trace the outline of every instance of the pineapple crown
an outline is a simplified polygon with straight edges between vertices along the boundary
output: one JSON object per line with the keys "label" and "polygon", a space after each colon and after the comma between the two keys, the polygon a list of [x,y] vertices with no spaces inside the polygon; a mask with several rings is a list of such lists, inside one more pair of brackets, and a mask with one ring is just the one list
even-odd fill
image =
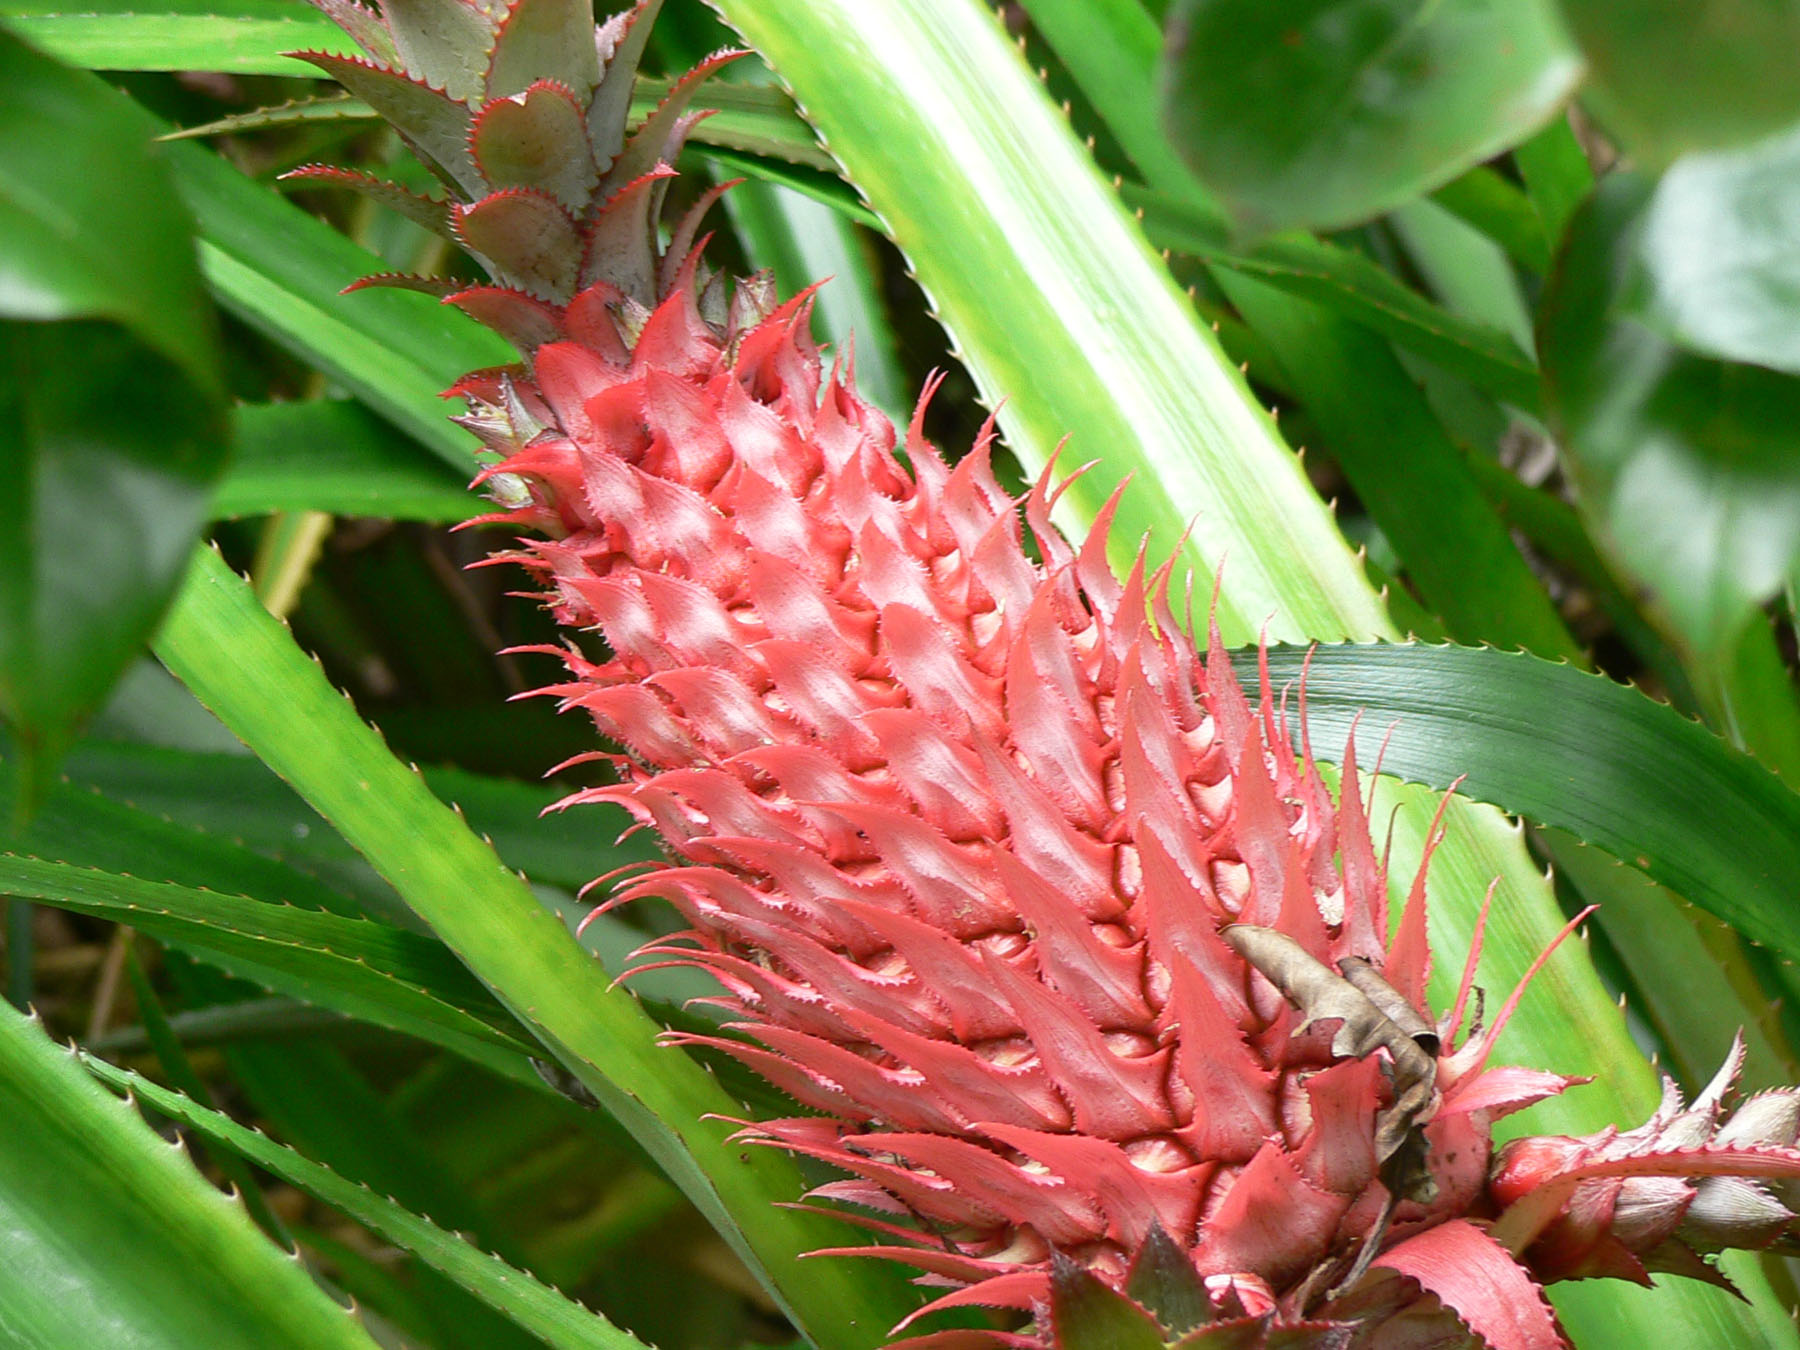
{"label": "pineapple crown", "polygon": [[659,0],[646,0],[595,28],[590,0],[383,0],[379,14],[348,0],[313,0],[363,51],[361,56],[312,51],[292,53],[322,69],[382,115],[445,188],[447,196],[427,196],[368,174],[322,165],[307,165],[284,176],[344,187],[374,198],[462,248],[488,272],[493,284],[472,286],[441,278],[386,274],[356,284],[404,287],[437,295],[508,338],[527,358],[541,345],[567,335],[621,354],[632,345],[652,307],[670,293],[690,288],[709,324],[725,331],[766,313],[766,287],[739,288],[741,313],[727,312],[722,277],[700,274],[698,222],[728,184],[705,193],[662,243],[658,225],[675,155],[706,111],[688,111],[695,90],[706,77],[744,53],[720,51],[677,80],[643,123],[628,131],[633,85]]}
{"label": "pineapple crown", "polygon": [[1216,642],[1202,662],[1170,610],[1170,566],[1115,579],[1105,562],[1109,507],[1079,548],[1054,530],[1047,475],[1017,506],[991,474],[988,432],[953,466],[925,441],[917,414],[904,436],[858,397],[846,365],[826,372],[807,334],[808,301],[704,275],[695,231],[711,192],[659,243],[657,218],[697,82],[732,56],[710,57],[629,131],[630,86],[658,0],[592,28],[588,0],[383,0],[379,15],[348,0],[316,0],[366,55],[302,54],[386,116],[448,190],[436,199],[337,168],[296,172],[374,195],[471,251],[493,283],[374,277],[438,294],[513,340],[528,364],[464,378],[468,425],[501,460],[483,473],[505,508],[490,517],[539,534],[508,556],[540,581],[559,621],[607,639],[603,661],[558,648],[569,678],[540,691],[586,712],[613,743],[618,780],[567,800],[619,802],[663,837],[671,862],[627,881],[614,899],[666,898],[691,924],[639,954],[711,972],[732,1020],[703,1042],[744,1061],[816,1115],[746,1122],[746,1138],[830,1163],[847,1175],[812,1195],[883,1241],[836,1251],[908,1262],[945,1293],[932,1306],[987,1305],[1033,1315],[1035,1330],[927,1332],[915,1350],[985,1347],[1553,1347],[1563,1342],[1540,1281],[1669,1270],[1716,1279],[1703,1253],[1794,1240],[1800,1089],[1763,1095],[1721,1118],[1737,1056],[1691,1108],[1672,1095],[1640,1130],[1491,1146],[1491,1122],[1570,1085],[1549,1071],[1487,1064],[1519,990],[1485,1029],[1465,1031],[1479,940],[1446,1017],[1430,1015],[1423,864],[1393,922],[1351,751],[1334,797],[1270,696],[1246,700]]}

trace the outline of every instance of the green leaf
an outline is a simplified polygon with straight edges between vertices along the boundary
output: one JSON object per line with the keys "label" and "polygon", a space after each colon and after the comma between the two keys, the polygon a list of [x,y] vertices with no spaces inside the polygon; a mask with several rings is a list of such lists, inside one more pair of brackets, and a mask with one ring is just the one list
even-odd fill
{"label": "green leaf", "polygon": [[1154,1318],[1131,1299],[1102,1283],[1094,1274],[1058,1252],[1053,1257],[1050,1305],[1050,1320],[1058,1350],[1163,1350],[1165,1339]]}
{"label": "green leaf", "polygon": [[1685,155],[1664,174],[1650,198],[1642,228],[1640,251],[1650,284],[1649,318],[1691,351],[1727,360],[1752,363],[1800,375],[1800,253],[1793,244],[1800,229],[1800,132],[1800,128],[1741,149]]}
{"label": "green leaf", "polygon": [[1573,90],[1581,68],[1547,0],[1311,0],[1273,6],[1257,0],[1181,0],[1170,8],[1161,89],[1163,119],[1177,148],[1246,232],[1264,233],[1295,226],[1337,227],[1364,221],[1447,181],[1523,139],[1549,119]]}
{"label": "green leaf", "polygon": [[761,1272],[800,1325],[819,1343],[849,1348],[870,1346],[917,1301],[894,1271],[848,1262],[797,1263],[801,1253],[843,1242],[843,1229],[829,1219],[777,1207],[806,1188],[791,1159],[728,1142],[738,1105],[698,1063],[657,1044],[658,1027],[573,939],[568,931],[420,779],[398,763],[215,553],[198,554],[187,585],[156,645],[162,661],[373,863],[452,950],[650,1152],[754,1270]]}
{"label": "green leaf", "polygon": [[1114,531],[1115,562],[1125,568],[1146,532],[1151,557],[1161,557],[1195,524],[1184,560],[1207,577],[1230,555],[1219,623],[1241,641],[1252,638],[1269,615],[1289,635],[1385,632],[1386,621],[1327,513],[1239,372],[1227,359],[1009,38],[976,0],[902,0],[878,6],[835,0],[799,7],[770,0],[724,0],[719,9],[790,85],[912,266],[1026,472],[1040,471],[1071,431],[1066,463],[1104,457],[1064,495],[1062,520],[1090,517],[1125,476],[1142,476],[1147,487],[1123,494]]}
{"label": "green leaf", "polygon": [[1800,379],[1761,367],[1721,362],[1686,350],[1664,332],[1648,302],[1655,283],[1645,264],[1645,207],[1652,185],[1633,174],[1614,174],[1577,216],[1540,312],[1540,342],[1550,406],[1583,510],[1601,547],[1624,573],[1643,583],[1645,601],[1696,657],[1722,660],[1757,608],[1793,576],[1800,553],[1800,469],[1794,454],[1800,417]]}
{"label": "green leaf", "polygon": [[354,403],[341,400],[239,406],[232,411],[233,461],[211,502],[214,519],[290,511],[323,511],[331,514],[448,523],[466,519],[487,507],[483,499],[468,492],[462,476]]}
{"label": "green leaf", "polygon": [[1144,228],[1153,241],[1309,300],[1366,327],[1502,399],[1528,411],[1537,408],[1540,396],[1537,366],[1513,338],[1496,326],[1458,316],[1434,303],[1358,252],[1298,234],[1266,240],[1251,250],[1232,249],[1211,231],[1208,216],[1165,194],[1127,184],[1124,198],[1144,211]]}
{"label": "green leaf", "polygon": [[421,1217],[215,1111],[133,1073],[86,1054],[79,1057],[91,1074],[185,1125],[210,1142],[229,1149],[277,1177],[351,1216],[384,1240],[409,1251],[555,1350],[642,1350],[642,1342],[535,1279]]}
{"label": "green leaf", "polygon": [[[1379,751],[1381,772],[1473,798],[1566,832],[1630,864],[1785,957],[1800,956],[1800,935],[1792,921],[1793,878],[1800,873],[1800,797],[1767,770],[1698,724],[1628,687],[1562,664],[1490,649],[1376,644],[1269,649],[1271,687],[1278,691],[1305,677],[1306,728],[1314,754],[1338,760],[1359,716],[1358,763],[1367,770]],[[1242,676],[1255,679],[1257,656],[1253,650],[1232,655]]]}
{"label": "green leaf", "polygon": [[1481,165],[1455,179],[1432,194],[1432,200],[1500,245],[1517,262],[1538,275],[1548,271],[1552,253],[1541,221],[1529,198],[1497,171]]}
{"label": "green leaf", "polygon": [[[296,855],[280,856],[283,843],[301,842],[272,830],[273,838],[248,848],[236,827],[246,822],[233,811],[240,803],[228,794],[244,778],[245,756],[181,755],[133,748],[120,752],[147,770],[218,767],[214,821],[232,834],[205,829],[203,824],[169,819],[165,796],[151,795],[134,802],[129,779],[107,785],[124,789],[110,794],[98,789],[89,765],[97,754],[103,762],[113,757],[106,747],[89,744],[77,749],[67,765],[73,776],[53,789],[26,831],[8,843],[10,850],[33,857],[225,892],[260,896],[267,900],[354,917],[381,906],[317,869],[296,865]],[[281,817],[288,828],[303,817],[304,806]],[[312,821],[323,834],[326,828],[313,816]],[[0,808],[12,803],[0,795]]]}
{"label": "green leaf", "polygon": [[344,50],[348,45],[343,35],[325,16],[300,0],[85,0],[76,8],[60,9],[44,0],[0,0],[0,21],[50,53],[74,65],[99,70],[204,70],[317,78],[317,69],[282,54],[310,48]]}
{"label": "green leaf", "polygon": [[372,1350],[375,1342],[315,1285],[302,1266],[263,1238],[238,1204],[218,1192],[126,1105],[101,1088],[21,1014],[0,1006],[0,1114],[9,1124],[0,1134],[0,1207],[6,1235],[7,1277],[0,1281],[0,1320],[11,1344],[48,1350],[90,1346],[121,1350],[265,1350]]}
{"label": "green leaf", "polygon": [[1369,332],[1242,276],[1220,275],[1221,286],[1251,326],[1272,345],[1344,473],[1398,552],[1424,604],[1458,639],[1519,645],[1545,656],[1576,656],[1578,649],[1502,521],[1490,507],[1466,461],[1388,345]]}
{"label": "green leaf", "polygon": [[442,946],[428,937],[381,924],[56,863],[0,854],[0,890],[61,908],[121,922],[229,972],[273,990],[442,1045],[529,1086],[534,1076],[524,1062],[538,1047],[515,1031],[510,1017]]}
{"label": "green leaf", "polygon": [[[346,912],[346,896],[378,915],[394,905],[394,891],[363,864],[353,848],[267,767],[249,755],[229,755],[90,741],[74,751],[67,768],[74,788],[57,794],[21,845],[38,854],[191,885],[204,884]],[[492,841],[503,862],[539,883],[572,892],[617,866],[661,856],[644,834],[613,842],[631,823],[623,812],[590,805],[575,813],[544,812],[565,794],[555,785],[517,782],[444,766],[421,770],[433,794],[462,814],[472,829]],[[269,858],[245,858],[249,849]]]}
{"label": "green leaf", "polygon": [[1800,53],[1800,2],[1783,0],[1557,0],[1567,26],[1590,66],[1592,84],[1587,99],[1640,157],[1665,164],[1687,150],[1725,146],[1757,139],[1800,119],[1800,83],[1794,76]]}
{"label": "green leaf", "polygon": [[53,765],[126,667],[166,606],[204,516],[205,493],[222,466],[225,448],[219,351],[193,258],[192,226],[126,100],[90,76],[67,70],[0,29],[0,414],[9,430],[8,482],[0,518],[0,714],[17,736],[27,791],[17,801],[26,812],[48,784]]}

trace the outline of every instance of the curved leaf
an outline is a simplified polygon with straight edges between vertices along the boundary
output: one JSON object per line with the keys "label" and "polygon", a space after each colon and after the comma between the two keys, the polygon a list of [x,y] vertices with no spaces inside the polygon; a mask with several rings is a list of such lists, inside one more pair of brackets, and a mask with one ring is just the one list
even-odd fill
{"label": "curved leaf", "polygon": [[[1783,956],[1800,957],[1800,927],[1793,914],[1794,878],[1800,875],[1800,797],[1752,759],[1671,708],[1603,677],[1520,653],[1445,646],[1355,644],[1270,648],[1267,661],[1274,690],[1292,689],[1304,675],[1305,726],[1315,755],[1338,760],[1356,723],[1358,764],[1370,769],[1380,751],[1381,772],[1464,795],[1568,832],[1641,870]],[[1233,661],[1246,680],[1256,678],[1256,652],[1234,652]],[[1287,698],[1295,736],[1301,731],[1296,697]]]}
{"label": "curved leaf", "polygon": [[1800,555],[1800,468],[1796,468],[1794,427],[1800,426],[1800,379],[1761,367],[1721,362],[1686,350],[1668,335],[1646,305],[1652,284],[1643,261],[1644,209],[1653,187],[1637,175],[1617,173],[1607,179],[1574,219],[1540,314],[1540,346],[1552,419],[1558,424],[1583,511],[1622,570],[1646,584],[1648,603],[1692,649],[1707,657],[1723,654],[1759,605],[1792,576]]}
{"label": "curved leaf", "polygon": [[1594,87],[1589,99],[1639,155],[1664,163],[1686,150],[1750,141],[1800,119],[1800,81],[1795,80],[1795,64],[1800,55],[1800,2],[1781,0],[1558,0],[1564,19],[1590,65]]}
{"label": "curved leaf", "polygon": [[219,1113],[131,1072],[78,1051],[79,1060],[96,1077],[194,1130],[207,1141],[221,1146],[356,1219],[385,1240],[412,1253],[555,1350],[644,1350],[641,1341],[518,1269],[423,1218]]}
{"label": "curved leaf", "polygon": [[1295,226],[1332,228],[1364,221],[1435,187],[1523,139],[1548,120],[1573,90],[1581,66],[1547,0],[1318,0],[1273,5],[1257,0],[1180,0],[1170,7],[1161,93],[1164,122],[1178,150],[1247,232],[1262,233]]}
{"label": "curved leaf", "polygon": [[90,76],[70,71],[0,30],[0,412],[9,433],[8,483],[0,513],[0,714],[17,733],[29,807],[48,784],[48,771],[129,663],[167,604],[204,517],[205,493],[225,461],[223,390],[216,334],[195,265],[192,225],[128,101]]}
{"label": "curved leaf", "polygon": [[526,1059],[538,1048],[514,1029],[510,1017],[441,945],[427,937],[383,924],[55,863],[0,853],[0,890],[65,909],[122,922],[234,974],[285,994],[442,1045],[514,1079],[535,1086]]}
{"label": "curved leaf", "polygon": [[211,514],[216,519],[290,511],[322,511],[330,514],[450,523],[467,519],[482,503],[463,486],[463,477],[390,429],[359,405],[343,400],[320,399],[302,402],[247,405],[233,409],[234,459],[211,502]]}
{"label": "curved leaf", "polygon": [[1800,375],[1800,253],[1793,245],[1800,228],[1800,127],[1742,149],[1685,155],[1662,176],[1647,206],[1641,253],[1653,287],[1651,311],[1685,347],[1724,359],[1754,363]]}
{"label": "curved leaf", "polygon": [[0,1231],[4,1231],[7,1275],[0,1283],[0,1319],[9,1343],[34,1350],[105,1346],[112,1350],[265,1350],[371,1350],[376,1343],[314,1284],[302,1265],[268,1242],[236,1202],[219,1193],[129,1108],[87,1077],[24,1016],[0,1004],[0,1176]]}

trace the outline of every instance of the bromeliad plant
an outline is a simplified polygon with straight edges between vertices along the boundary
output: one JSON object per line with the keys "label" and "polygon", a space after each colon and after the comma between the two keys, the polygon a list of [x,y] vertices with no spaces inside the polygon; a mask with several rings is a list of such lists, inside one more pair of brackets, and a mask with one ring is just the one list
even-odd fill
{"label": "bromeliad plant", "polygon": [[[557,696],[618,746],[575,756],[612,770],[564,803],[621,805],[660,838],[663,856],[603,877],[613,907],[667,900],[688,924],[640,946],[631,978],[696,967],[721,986],[722,1023],[680,1019],[657,1051],[635,1002],[599,980],[565,935],[332,701],[216,562],[201,561],[158,649],[170,667],[365,852],[498,1002],[418,934],[372,927],[324,887],[318,912],[245,917],[194,889],[9,858],[7,885],[82,913],[120,915],[247,978],[395,1025],[521,1081],[527,1053],[571,1095],[596,1094],[769,1282],[816,1344],[876,1344],[898,1322],[914,1346],[1556,1346],[1567,1336],[1541,1285],[1665,1272],[1725,1283],[1708,1258],[1728,1247],[1786,1251],[1796,1231],[1784,1184],[1800,1176],[1800,1088],[1725,1105],[1745,1058],[1741,1044],[1689,1107],[1673,1085],[1638,1129],[1527,1135],[1496,1147],[1494,1123],[1579,1083],[1552,1057],[1509,1068],[1502,1033],[1547,991],[1525,989],[1557,941],[1508,895],[1492,922],[1479,885],[1426,919],[1433,820],[1414,868],[1377,850],[1352,744],[1334,792],[1314,762],[1304,684],[1245,699],[1219,629],[1297,584],[1258,553],[1220,566],[1208,655],[1196,654],[1171,593],[1181,568],[1141,546],[1122,583],[1107,558],[1134,498],[1112,492],[1077,546],[1050,519],[1090,490],[1046,470],[1017,501],[996,479],[991,426],[952,464],[925,437],[929,390],[904,435],[859,394],[847,352],[827,369],[809,331],[815,299],[708,266],[701,229],[723,188],[705,189],[663,230],[662,205],[714,56],[646,101],[632,95],[656,0],[591,29],[585,4],[321,3],[364,53],[304,55],[391,123],[446,193],[310,164],[289,179],[349,187],[469,252],[489,279],[383,274],[373,282],[433,293],[505,337],[521,359],[460,378],[464,425],[497,457],[479,476],[501,509],[481,519],[530,531],[515,553],[566,630]],[[89,1062],[204,1138],[339,1206],[544,1343],[625,1344],[629,1338],[538,1286],[495,1275],[447,1235],[147,1081]],[[30,1038],[7,1042],[15,1075],[77,1123],[95,1108]],[[1476,978],[1485,928],[1533,956],[1498,1012],[1484,1019]],[[1262,491],[1303,539],[1322,519],[1285,462],[1219,509],[1228,518]],[[884,1277],[845,1276],[854,1256],[899,1263],[945,1293],[900,1317]],[[725,1095],[676,1046],[749,1067],[786,1096]],[[203,1093],[141,979],[143,1023],[170,1075]],[[1462,947],[1451,997],[1431,995],[1433,926],[1439,951]],[[1336,622],[1379,625],[1353,584],[1337,579]],[[986,1322],[925,1331],[917,1319],[969,1308],[1002,1310]],[[799,1174],[778,1153],[831,1165],[801,1207]],[[1269,314],[1269,300],[1235,281],[1222,289],[1243,315]],[[308,1310],[307,1335],[334,1344],[353,1334]],[[1240,454],[1271,432],[1233,412]],[[314,728],[299,737],[268,716],[271,699]],[[351,758],[347,773],[319,762],[310,734]],[[1044,5],[1040,31],[1055,44],[1067,13]],[[884,1240],[848,1246],[846,1219]],[[1758,778],[1751,800],[1786,800]]]}
{"label": "bromeliad plant", "polygon": [[[715,187],[659,238],[659,210],[699,81],[731,58],[721,53],[679,79],[640,126],[627,128],[631,81],[659,0],[618,15],[587,41],[584,4],[519,0],[496,9],[327,6],[367,55],[307,55],[388,119],[448,190],[442,201],[325,167],[296,170],[389,200],[473,254],[491,283],[382,275],[375,283],[428,289],[508,338],[525,361],[459,381],[468,425],[501,460],[480,475],[505,510],[484,518],[544,535],[512,555],[545,588],[558,623],[605,639],[605,659],[557,648],[571,678],[541,691],[591,715],[622,778],[564,801],[621,803],[682,863],[632,879],[614,901],[665,897],[693,927],[639,949],[640,962],[699,966],[725,986],[726,1032],[677,1036],[744,1061],[817,1114],[753,1122],[745,1137],[821,1160],[852,1176],[813,1193],[915,1221],[858,1220],[899,1244],[828,1252],[903,1260],[958,1288],[914,1315],[967,1304],[1018,1309],[1059,1345],[1083,1276],[1140,1296],[1186,1344],[1388,1345],[1459,1341],[1512,1350],[1561,1340],[1537,1279],[1706,1268],[1698,1253],[1782,1241],[1794,1216],[1747,1177],[1800,1175],[1800,1088],[1718,1121],[1735,1063],[1690,1111],[1673,1097],[1647,1126],[1621,1139],[1519,1139],[1493,1160],[1491,1122],[1571,1085],[1545,1070],[1488,1067],[1520,990],[1479,1034],[1464,1026],[1481,930],[1447,1016],[1430,1013],[1423,862],[1393,925],[1350,750],[1336,804],[1275,713],[1267,678],[1254,716],[1216,638],[1202,664],[1168,606],[1171,564],[1117,583],[1106,562],[1109,511],[1077,550],[1051,525],[1047,475],[1026,501],[1034,563],[982,439],[952,470],[912,422],[899,463],[894,426],[859,396],[847,361],[826,372],[809,334],[810,303],[705,268],[698,232]],[[954,1332],[912,1342],[1037,1344],[1032,1335]]]}

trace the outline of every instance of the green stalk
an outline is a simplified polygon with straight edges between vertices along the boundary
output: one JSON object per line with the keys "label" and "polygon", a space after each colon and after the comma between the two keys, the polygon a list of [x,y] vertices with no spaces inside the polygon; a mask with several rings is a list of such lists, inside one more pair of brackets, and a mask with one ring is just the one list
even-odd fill
{"label": "green stalk", "polygon": [[[1065,463],[1105,459],[1069,496],[1085,514],[1127,473],[1136,479],[1121,511],[1118,538],[1128,545],[1153,526],[1152,558],[1199,512],[1188,556],[1205,580],[1224,564],[1219,619],[1228,637],[1251,638],[1266,620],[1271,637],[1392,636],[1376,598],[1272,423],[1194,315],[1153,251],[987,9],[975,0],[713,0],[725,16],[774,66],[908,257],[984,393],[1008,398],[1000,417],[1012,447],[1030,467],[1043,464],[1064,432],[1074,437]],[[1640,1122],[1656,1102],[1654,1078],[1578,944],[1567,944],[1548,965],[1502,1042],[1506,1060],[1596,1075],[1597,1083],[1533,1110],[1523,1127],[1548,1132],[1583,1132],[1609,1121]],[[1444,974],[1470,946],[1475,909],[1490,880],[1500,879],[1482,969],[1485,986],[1502,997],[1560,925],[1561,913],[1513,827],[1493,811],[1453,800],[1433,869],[1433,936]],[[1754,1308],[1729,1305],[1714,1291],[1672,1284],[1645,1296],[1577,1290],[1562,1303],[1573,1330],[1591,1345],[1714,1346],[1797,1343],[1753,1274]],[[1429,793],[1383,790],[1395,815],[1395,865],[1403,874],[1421,850],[1437,800]],[[1032,6],[1041,28],[1054,10],[1081,6]]]}
{"label": "green stalk", "polygon": [[655,1043],[660,1027],[573,939],[565,927],[426,784],[416,771],[400,764],[217,554],[202,548],[156,644],[157,655],[218,717],[356,847],[446,943],[634,1135],[763,1280],[809,1338],[833,1350],[872,1346],[918,1301],[880,1262],[796,1262],[807,1251],[844,1242],[847,1229],[817,1216],[779,1207],[807,1189],[794,1162],[773,1150],[732,1144],[730,1120],[743,1110],[697,1062]]}

